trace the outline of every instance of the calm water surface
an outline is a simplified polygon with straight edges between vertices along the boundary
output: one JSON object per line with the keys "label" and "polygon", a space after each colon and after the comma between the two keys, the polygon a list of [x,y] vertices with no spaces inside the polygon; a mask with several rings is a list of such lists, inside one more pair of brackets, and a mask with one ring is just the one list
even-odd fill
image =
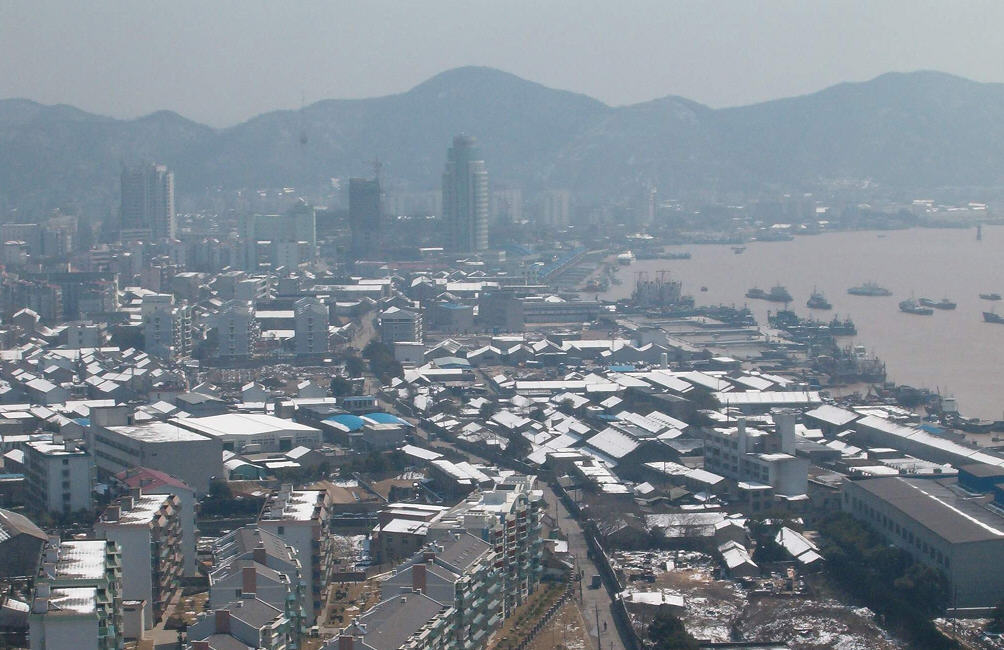
{"label": "calm water surface", "polygon": [[[779,304],[744,298],[745,292],[754,285],[766,290],[780,282],[793,295],[792,309],[800,314],[828,320],[835,314],[852,317],[859,331],[854,343],[864,345],[886,362],[890,381],[937,390],[956,397],[962,414],[1001,420],[1004,403],[1004,325],[984,323],[981,312],[995,308],[1004,316],[1004,303],[980,300],[978,293],[1004,293],[1004,227],[984,227],[982,241],[977,241],[974,229],[916,229],[883,233],[851,232],[801,237],[789,242],[752,243],[739,256],[727,245],[672,247],[668,250],[691,252],[691,260],[643,260],[618,270],[622,285],[613,285],[603,297],[613,300],[631,294],[637,271],[647,271],[652,279],[659,270],[670,270],[671,276],[682,281],[684,292],[693,295],[699,305],[748,304],[763,325],[768,311],[779,309]],[[899,312],[898,301],[911,297],[949,298],[959,304],[955,311],[935,310],[934,316],[920,316]],[[894,292],[891,297],[863,297],[846,294],[849,287],[872,280]],[[810,310],[804,305],[814,287],[824,292],[834,309],[828,312]]]}

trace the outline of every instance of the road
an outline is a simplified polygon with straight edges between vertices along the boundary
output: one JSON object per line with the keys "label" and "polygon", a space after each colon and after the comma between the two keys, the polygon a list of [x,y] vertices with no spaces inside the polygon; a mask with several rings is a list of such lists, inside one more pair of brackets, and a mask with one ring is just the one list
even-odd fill
{"label": "road", "polygon": [[[583,531],[577,519],[569,513],[564,504],[548,485],[543,484],[544,499],[548,505],[548,512],[555,516],[559,527],[568,539],[569,553],[575,558],[576,568],[582,574],[580,608],[589,630],[589,635],[599,650],[625,650],[625,646],[619,634],[611,612],[612,600],[606,588],[592,589],[588,587],[593,575],[601,572],[588,557],[588,549]],[[597,614],[600,628],[597,631]]]}
{"label": "road", "polygon": [[[588,587],[593,575],[601,573],[588,555],[588,549],[583,530],[577,519],[572,515],[547,483],[539,482],[547,507],[547,513],[555,517],[558,527],[568,540],[569,553],[574,557],[576,570],[582,574],[580,608],[587,625],[591,641],[598,650],[625,650],[625,645],[614,622],[611,611],[612,599],[606,588],[592,589]],[[446,441],[438,440],[432,446],[446,447],[458,453],[466,455],[471,461],[492,465],[492,462],[460,449]],[[419,436],[425,436],[425,432],[419,432]]]}

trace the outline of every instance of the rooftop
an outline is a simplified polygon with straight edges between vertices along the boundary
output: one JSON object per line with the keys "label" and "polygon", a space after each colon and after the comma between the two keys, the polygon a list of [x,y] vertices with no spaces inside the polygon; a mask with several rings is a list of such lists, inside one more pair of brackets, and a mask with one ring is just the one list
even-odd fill
{"label": "rooftop", "polygon": [[884,477],[857,481],[852,484],[877,497],[919,524],[950,543],[967,543],[994,540],[1004,540],[1004,518],[983,506],[980,502],[960,495],[936,480],[895,477]]}

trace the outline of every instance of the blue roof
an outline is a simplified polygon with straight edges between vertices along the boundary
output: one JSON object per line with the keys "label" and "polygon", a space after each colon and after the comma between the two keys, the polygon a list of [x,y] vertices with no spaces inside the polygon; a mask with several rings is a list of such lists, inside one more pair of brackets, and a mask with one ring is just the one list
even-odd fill
{"label": "blue roof", "polygon": [[79,418],[75,418],[74,421],[82,425],[82,426],[89,427],[90,425],[90,418],[88,417],[81,417]]}
{"label": "blue roof", "polygon": [[636,370],[635,365],[612,365],[608,367],[608,371],[613,372],[631,372]]}
{"label": "blue roof", "polygon": [[397,424],[408,425],[409,423],[395,415],[388,413],[380,412],[365,414],[365,420],[369,420],[378,424]]}
{"label": "blue roof", "polygon": [[470,306],[461,304],[445,302],[443,303],[437,303],[441,308],[454,310],[458,310],[468,308],[473,308]]}
{"label": "blue roof", "polygon": [[363,428],[366,423],[363,419],[358,416],[350,414],[338,414],[327,418],[324,420],[335,422],[350,431],[355,431]]}

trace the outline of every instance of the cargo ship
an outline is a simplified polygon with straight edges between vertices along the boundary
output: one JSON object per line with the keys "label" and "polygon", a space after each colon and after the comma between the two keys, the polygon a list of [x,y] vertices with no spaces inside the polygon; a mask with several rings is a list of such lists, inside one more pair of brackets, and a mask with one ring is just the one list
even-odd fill
{"label": "cargo ship", "polygon": [[911,298],[910,299],[904,300],[899,303],[899,308],[902,312],[918,315],[932,315],[934,312],[933,308],[921,306],[915,299]]}
{"label": "cargo ship", "polygon": [[851,295],[866,296],[891,296],[892,292],[874,282],[867,282],[862,285],[849,288],[847,292]]}

